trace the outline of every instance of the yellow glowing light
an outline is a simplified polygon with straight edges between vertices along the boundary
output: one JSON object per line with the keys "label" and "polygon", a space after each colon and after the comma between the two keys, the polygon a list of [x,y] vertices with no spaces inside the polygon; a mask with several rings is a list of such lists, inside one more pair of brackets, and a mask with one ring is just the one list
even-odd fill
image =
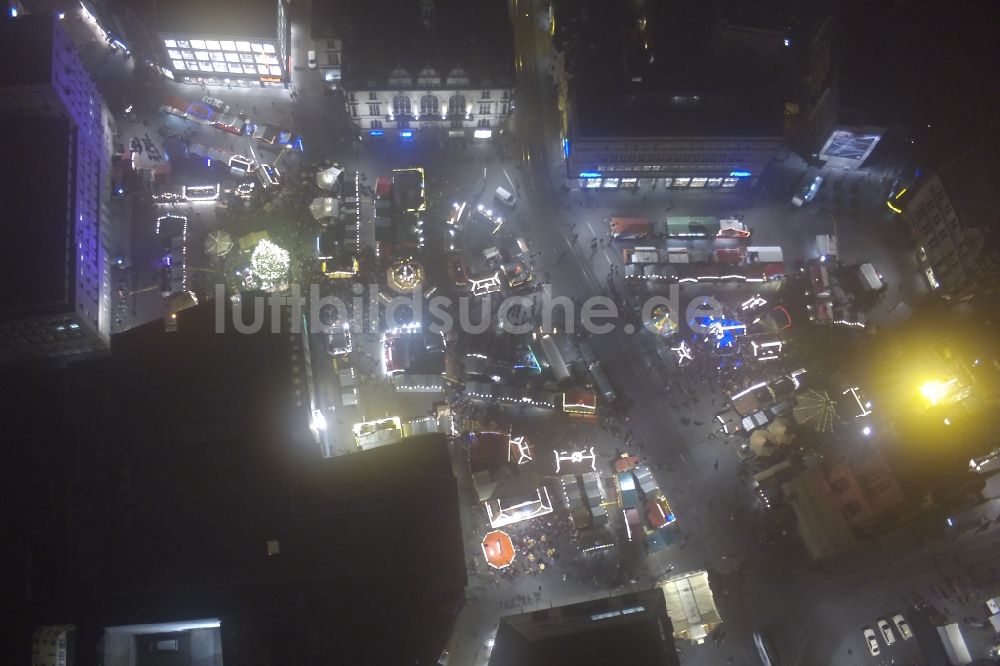
{"label": "yellow glowing light", "polygon": [[898,214],[902,214],[903,210],[902,209],[895,206],[892,202],[888,201],[887,200],[886,204],[891,210]]}
{"label": "yellow glowing light", "polygon": [[952,385],[956,382],[955,378],[947,382],[929,381],[924,383],[920,388],[921,395],[928,400],[931,405],[937,405],[950,391]]}

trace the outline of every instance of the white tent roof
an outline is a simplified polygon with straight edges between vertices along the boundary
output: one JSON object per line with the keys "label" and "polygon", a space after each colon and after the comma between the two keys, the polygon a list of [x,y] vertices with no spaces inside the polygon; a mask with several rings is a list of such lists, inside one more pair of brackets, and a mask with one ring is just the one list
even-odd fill
{"label": "white tent roof", "polygon": [[667,612],[677,636],[682,636],[700,643],[713,626],[721,622],[721,617],[716,607],[706,571],[687,573],[667,580],[658,584],[665,597]]}
{"label": "white tent roof", "polygon": [[317,185],[321,188],[327,190],[332,190],[337,179],[343,171],[343,168],[334,167],[330,167],[317,173]]}
{"label": "white tent roof", "polygon": [[318,220],[335,216],[339,211],[339,206],[337,201],[331,197],[316,197],[310,205],[310,210],[314,218]]}

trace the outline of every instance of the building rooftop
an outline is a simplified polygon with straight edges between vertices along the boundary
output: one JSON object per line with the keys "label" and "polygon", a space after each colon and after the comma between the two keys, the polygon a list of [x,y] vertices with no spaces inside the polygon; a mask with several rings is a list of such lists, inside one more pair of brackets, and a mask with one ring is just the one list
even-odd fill
{"label": "building rooftop", "polygon": [[212,0],[208,3],[201,0],[145,0],[148,4],[145,10],[151,21],[151,26],[157,32],[164,35],[216,37],[269,37],[277,34],[277,0]]}
{"label": "building rooftop", "polygon": [[997,191],[995,184],[1000,176],[1000,169],[995,158],[997,148],[1000,143],[994,139],[992,146],[980,144],[961,153],[953,159],[942,164],[937,171],[962,226],[971,228],[990,227],[997,227],[997,211],[1000,206],[1000,195]]}
{"label": "building rooftop", "polygon": [[713,84],[706,82],[705,88],[690,86],[675,89],[684,93],[674,94],[668,90],[655,91],[622,84],[615,88],[601,85],[596,81],[577,86],[573,101],[573,119],[578,137],[645,137],[665,135],[690,137],[739,136],[775,137],[783,134],[781,103],[776,99],[748,96],[738,91],[713,90]]}
{"label": "building rooftop", "polygon": [[[339,5],[337,12],[344,17],[343,36],[343,81],[348,88],[412,87],[429,88],[459,88],[484,85],[513,86],[513,34],[506,1],[500,0],[422,0],[329,0]],[[447,83],[446,78],[468,78],[467,84]],[[428,82],[432,79],[440,79],[436,84]]]}
{"label": "building rooftop", "polygon": [[606,664],[642,664],[646,666],[674,666],[679,663],[673,639],[673,629],[666,611],[664,595],[655,589],[504,617],[500,622],[489,662],[490,666],[540,666],[552,664],[573,664],[577,666],[602,666]]}
{"label": "building rooftop", "polygon": [[758,65],[748,62],[735,63],[715,58],[709,46],[717,18],[707,3],[663,3],[643,5],[643,13],[625,6],[588,0],[556,0],[556,45],[565,56],[565,65],[569,78],[574,132],[578,137],[661,136],[780,136],[783,132],[782,102],[775,77],[760,76]]}
{"label": "building rooftop", "polygon": [[720,17],[723,23],[757,29],[781,32],[792,40],[812,38],[824,21],[834,10],[835,0],[758,0],[752,3],[747,3],[740,0],[721,0],[719,7]]}
{"label": "building rooftop", "polygon": [[0,89],[9,86],[21,86],[48,83],[52,80],[52,56],[54,29],[52,16],[44,14],[28,15],[11,18],[5,13],[0,20],[0,62],[7,64],[0,69]]}
{"label": "building rooftop", "polygon": [[[0,144],[19,158],[17,168],[6,169],[0,183],[0,195],[4,202],[4,213],[0,222],[4,240],[0,247],[0,270],[8,287],[0,301],[0,320],[72,310],[73,302],[75,265],[73,247],[73,202],[69,194],[72,165],[69,124],[65,120],[26,116],[0,123]],[[26,60],[22,54],[17,60]]]}
{"label": "building rooftop", "polygon": [[314,39],[338,38],[343,36],[345,20],[344,12],[346,3],[327,0],[318,0],[311,3],[310,36]]}
{"label": "building rooftop", "polygon": [[[33,507],[17,517],[11,540],[15,560],[31,558],[31,599],[17,598],[6,606],[17,616],[72,618],[81,633],[81,651],[107,626],[213,617],[222,620],[224,662],[255,666],[269,654],[282,654],[289,663],[321,663],[334,652],[343,664],[425,663],[439,655],[467,584],[455,481],[444,435],[434,434],[408,438],[395,446],[324,460],[305,427],[305,410],[294,403],[294,335],[214,333],[214,303],[179,312],[177,332],[167,333],[160,321],[114,337],[110,358],[71,367],[65,374],[53,376],[17,403],[31,408],[10,427],[20,445],[33,427],[45,441],[14,457],[21,480],[5,473],[6,487]],[[55,502],[41,501],[46,492],[54,492]]]}

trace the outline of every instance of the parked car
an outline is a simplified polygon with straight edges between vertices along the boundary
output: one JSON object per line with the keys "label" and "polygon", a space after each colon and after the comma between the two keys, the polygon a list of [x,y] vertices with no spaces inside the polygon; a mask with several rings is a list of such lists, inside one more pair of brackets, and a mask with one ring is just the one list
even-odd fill
{"label": "parked car", "polygon": [[877,656],[880,654],[880,650],[875,633],[870,627],[863,627],[863,634],[869,651],[872,656]]}
{"label": "parked car", "polygon": [[800,207],[814,199],[824,180],[822,176],[816,176],[802,191],[793,196],[791,202],[793,206]]}
{"label": "parked car", "polygon": [[895,643],[896,639],[888,622],[882,618],[877,621],[877,626],[882,635],[887,646],[890,646]]}
{"label": "parked car", "polygon": [[897,614],[892,617],[894,625],[904,641],[913,637],[913,634],[907,622],[901,614]]}

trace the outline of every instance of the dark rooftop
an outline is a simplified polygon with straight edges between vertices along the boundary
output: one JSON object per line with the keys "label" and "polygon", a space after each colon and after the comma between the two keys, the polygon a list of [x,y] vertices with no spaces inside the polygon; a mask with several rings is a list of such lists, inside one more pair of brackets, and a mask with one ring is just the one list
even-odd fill
{"label": "dark rooftop", "polygon": [[[0,247],[0,274],[7,287],[0,301],[0,320],[72,309],[75,266],[73,247],[73,202],[69,197],[69,181],[72,171],[69,124],[65,120],[34,117],[20,117],[0,123],[0,145],[18,157],[17,168],[6,169],[0,183],[0,192],[5,208],[0,225],[4,239]],[[31,60],[21,55],[16,61]]]}
{"label": "dark rooftop", "polygon": [[764,30],[780,31],[792,39],[811,39],[824,21],[834,10],[835,0],[756,0],[750,4],[743,0],[720,0],[720,17],[726,23]]}
{"label": "dark rooftop", "polygon": [[1000,169],[996,161],[996,150],[1000,142],[994,141],[993,146],[979,145],[962,153],[950,161],[943,164],[937,169],[938,174],[963,227],[997,227],[997,212],[1000,201],[995,184],[1000,180]]}
{"label": "dark rooftop", "polygon": [[344,3],[331,0],[316,0],[311,3],[311,12],[310,30],[312,39],[323,39],[339,37],[343,37],[345,19],[344,12],[346,8]]}
{"label": "dark rooftop", "polygon": [[465,86],[447,84],[444,79],[457,70],[464,71],[471,86],[478,87],[487,83],[504,86],[513,85],[513,33],[506,2],[502,0],[434,0],[430,2],[418,2],[414,0],[324,0],[338,4],[338,13],[344,17],[343,33],[343,80],[349,88],[385,87],[394,70],[401,69],[414,83],[423,70],[434,70],[434,77],[441,77],[440,85],[419,84],[420,88],[457,88]]}
{"label": "dark rooftop", "polygon": [[[288,334],[214,334],[214,303],[181,311],[178,332],[166,333],[160,321],[114,337],[111,358],[77,365],[25,392],[19,403],[34,409],[8,421],[13,443],[25,449],[8,461],[5,487],[32,508],[20,511],[9,539],[14,560],[31,561],[31,597],[5,595],[6,609],[18,620],[34,616],[37,623],[73,620],[82,636],[77,646],[95,645],[101,626],[211,617],[221,618],[226,663],[256,666],[270,654],[283,654],[286,663],[324,663],[334,653],[342,664],[424,663],[441,652],[466,584],[456,484],[444,435],[412,437],[394,446],[324,460],[305,427],[305,413],[293,404],[293,342]],[[16,590],[21,568],[0,575],[0,589]],[[35,429],[45,438],[44,451],[32,452],[25,442]],[[281,552],[268,555],[268,541],[275,541]]]}
{"label": "dark rooftop", "polygon": [[161,34],[179,36],[202,36],[208,38],[229,37],[233,38],[270,37],[277,35],[277,0],[212,0],[208,2],[201,0],[143,0],[148,6],[142,11],[150,17],[152,29]]}
{"label": "dark rooftop", "polygon": [[679,664],[673,639],[673,628],[666,611],[665,598],[659,589],[640,592],[510,616],[501,619],[490,660],[490,666],[546,666],[552,664],[572,664],[576,666],[603,666],[607,664],[641,664],[645,666],[675,666]]}
{"label": "dark rooftop", "polygon": [[53,16],[44,14],[28,15],[11,18],[5,13],[0,19],[0,61],[5,64],[0,70],[0,87],[28,85],[50,82],[52,78]]}
{"label": "dark rooftop", "polygon": [[709,43],[718,18],[709,3],[646,3],[642,15],[631,6],[587,0],[556,0],[556,44],[565,55],[572,96],[572,121],[576,136],[614,137],[619,136],[780,136],[784,133],[780,84],[757,64],[746,61],[734,62],[714,57]]}
{"label": "dark rooftop", "polygon": [[749,136],[772,137],[783,135],[782,108],[779,101],[765,96],[757,98],[734,91],[715,90],[686,87],[681,94],[632,89],[625,83],[616,89],[589,82],[577,87],[573,100],[573,119],[576,135],[585,137],[716,136]]}

